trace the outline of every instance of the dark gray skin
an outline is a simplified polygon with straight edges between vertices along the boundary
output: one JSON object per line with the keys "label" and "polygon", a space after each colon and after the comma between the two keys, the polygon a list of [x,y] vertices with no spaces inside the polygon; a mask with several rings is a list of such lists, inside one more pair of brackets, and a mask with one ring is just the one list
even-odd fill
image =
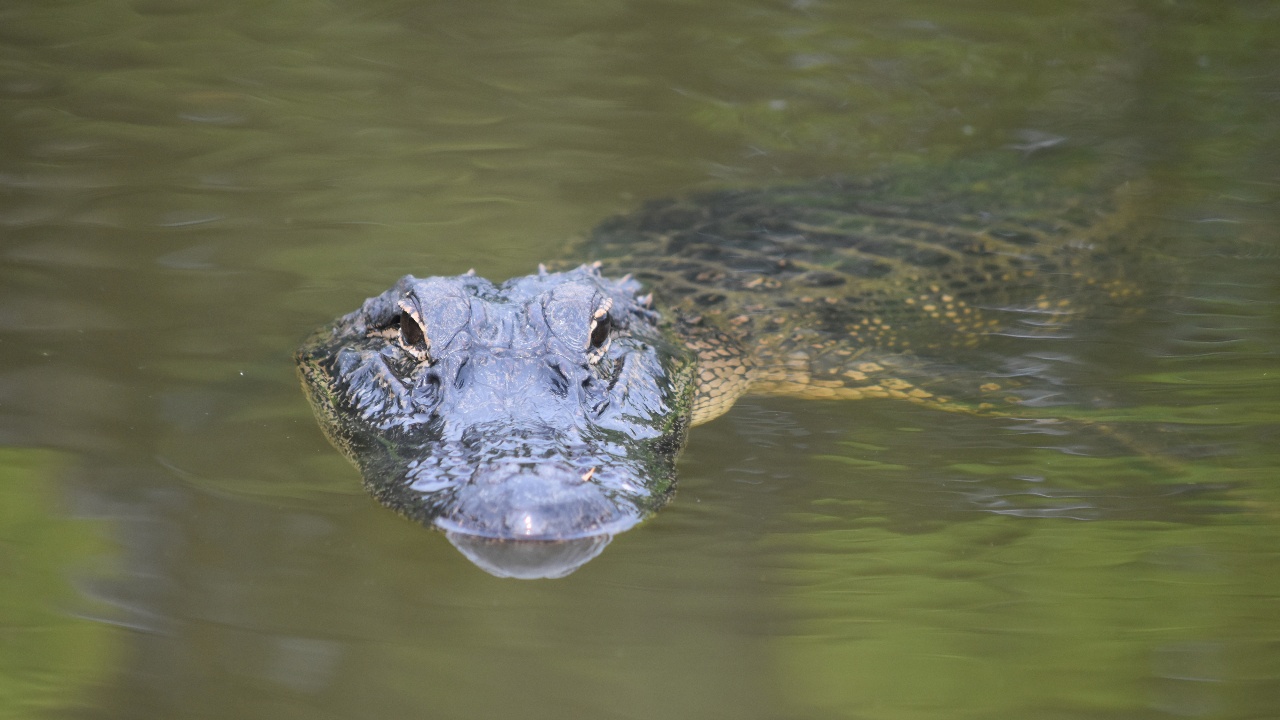
{"label": "dark gray skin", "polygon": [[675,461],[691,420],[694,362],[691,352],[665,329],[632,279],[610,280],[592,266],[561,273],[541,272],[496,286],[475,275],[418,279],[407,275],[392,288],[313,336],[297,353],[299,372],[327,436],[358,466],[368,490],[382,503],[417,522],[443,530],[463,553],[492,574],[520,577],[553,577],[566,574],[599,553],[613,535],[634,526],[666,502],[674,489]]}

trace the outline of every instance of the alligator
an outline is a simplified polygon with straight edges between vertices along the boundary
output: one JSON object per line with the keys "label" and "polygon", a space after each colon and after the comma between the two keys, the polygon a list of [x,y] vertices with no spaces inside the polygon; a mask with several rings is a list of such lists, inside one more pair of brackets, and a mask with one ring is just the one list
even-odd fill
{"label": "alligator", "polygon": [[1064,173],[1027,173],[1027,158],[936,172],[910,172],[861,179],[835,178],[761,189],[716,190],[684,199],[651,202],[632,214],[608,219],[569,251],[589,264],[559,266],[495,284],[471,272],[455,277],[406,277],[311,337],[296,354],[299,374],[326,437],[357,466],[367,489],[385,506],[443,533],[473,562],[496,576],[562,577],[597,555],[613,536],[636,525],[669,501],[676,485],[676,461],[691,427],[721,416],[745,393],[824,399],[894,398],[955,412],[997,412],[1031,396],[1031,390],[970,360],[995,338],[1065,336],[1090,309],[1119,307],[1137,288],[1125,276],[1116,241],[1133,225],[1125,183],[1098,193]]}

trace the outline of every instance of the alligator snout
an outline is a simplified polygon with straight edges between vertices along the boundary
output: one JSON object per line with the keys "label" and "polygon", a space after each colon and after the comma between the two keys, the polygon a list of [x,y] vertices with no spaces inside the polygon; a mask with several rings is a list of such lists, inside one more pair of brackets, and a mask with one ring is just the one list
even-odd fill
{"label": "alligator snout", "polygon": [[581,470],[565,462],[544,461],[535,464],[506,463],[493,467],[478,469],[469,483],[459,489],[449,510],[435,520],[436,526],[448,532],[493,540],[543,541],[562,541],[613,534],[626,530],[639,521],[638,513],[627,511],[628,504],[609,499],[598,485],[592,482],[593,469]]}
{"label": "alligator snout", "polygon": [[565,462],[547,461],[531,465],[512,463],[478,470],[470,482],[458,491],[451,509],[435,519],[435,525],[446,532],[448,540],[471,561],[495,576],[530,579],[563,577],[598,555],[616,534],[640,522],[641,514],[628,503],[611,500],[600,487],[592,483],[594,468],[584,472]]}

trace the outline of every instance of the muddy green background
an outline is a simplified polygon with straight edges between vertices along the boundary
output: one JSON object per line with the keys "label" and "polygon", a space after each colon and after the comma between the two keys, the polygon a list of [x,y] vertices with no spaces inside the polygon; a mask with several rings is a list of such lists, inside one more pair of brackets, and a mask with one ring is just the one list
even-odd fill
{"label": "muddy green background", "polygon": [[[1262,1],[822,1],[5,0],[0,6],[0,718],[687,718],[710,719],[1272,718],[1280,711],[1280,4]],[[1077,340],[1012,360],[1051,365],[1074,400],[1055,414],[1108,420],[1170,462],[1158,462],[1070,427],[956,416],[881,400],[847,404],[750,399],[690,436],[676,503],[564,581],[514,582],[483,575],[438,536],[396,518],[362,494],[355,473],[320,436],[294,378],[289,354],[304,335],[402,276],[478,271],[494,279],[530,271],[603,216],[694,189],[935,166],[983,153],[1081,153],[1142,180],[1150,244],[1167,262],[1148,278],[1141,321],[1098,318]]]}

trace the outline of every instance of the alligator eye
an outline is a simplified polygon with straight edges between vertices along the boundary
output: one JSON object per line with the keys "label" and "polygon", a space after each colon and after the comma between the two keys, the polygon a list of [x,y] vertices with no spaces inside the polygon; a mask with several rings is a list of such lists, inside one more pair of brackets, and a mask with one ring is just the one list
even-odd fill
{"label": "alligator eye", "polygon": [[598,351],[597,358],[601,355],[608,341],[612,323],[609,312],[613,304],[612,298],[606,297],[602,303],[593,313],[589,332],[588,349],[594,348]]}
{"label": "alligator eye", "polygon": [[600,318],[593,320],[590,336],[590,346],[597,349],[602,347],[608,339],[612,324],[610,316],[606,313]]}
{"label": "alligator eye", "polygon": [[429,345],[423,327],[410,313],[403,311],[397,317],[396,323],[398,327],[400,345],[408,353],[420,362],[425,362],[428,358]]}
{"label": "alligator eye", "polygon": [[401,342],[409,346],[415,346],[424,343],[425,339],[425,334],[419,324],[409,315],[402,313],[398,318],[398,323]]}

